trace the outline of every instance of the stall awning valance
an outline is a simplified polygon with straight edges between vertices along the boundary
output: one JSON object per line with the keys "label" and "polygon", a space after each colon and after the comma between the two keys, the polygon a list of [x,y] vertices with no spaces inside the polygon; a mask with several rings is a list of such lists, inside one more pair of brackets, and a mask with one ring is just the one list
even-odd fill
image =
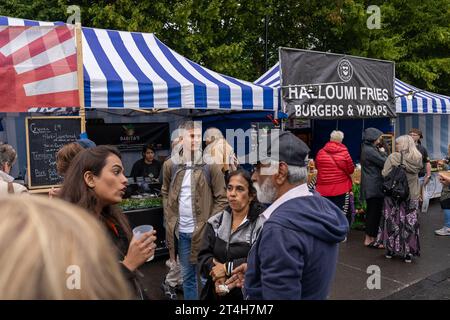
{"label": "stall awning valance", "polygon": [[[398,79],[396,79],[394,84],[396,99],[396,113],[429,114],[450,114],[450,97],[437,94],[422,90],[421,90]],[[279,64],[279,62],[254,82],[257,84],[277,88],[280,86]],[[412,99],[408,99],[408,93],[414,92]]]}
{"label": "stall awning valance", "polygon": [[[269,86],[259,85],[217,73],[206,68],[182,56],[162,43],[154,34],[96,29],[83,27],[82,31],[85,101],[86,108],[140,108],[147,109],[174,108],[220,110],[274,110],[278,105],[278,90]],[[4,17],[0,17],[0,26],[37,26],[60,25],[63,23],[40,22]]]}

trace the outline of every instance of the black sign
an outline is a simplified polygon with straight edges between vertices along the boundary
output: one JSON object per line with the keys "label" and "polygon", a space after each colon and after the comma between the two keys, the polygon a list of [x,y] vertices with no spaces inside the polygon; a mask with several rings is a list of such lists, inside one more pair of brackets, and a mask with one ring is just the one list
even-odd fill
{"label": "black sign", "polygon": [[287,48],[280,48],[281,81],[282,89],[282,98],[286,106],[286,110],[290,117],[320,119],[390,117],[395,117],[394,84],[394,62],[343,55]]}
{"label": "black sign", "polygon": [[87,131],[88,137],[98,145],[107,144],[116,146],[120,149],[127,149],[140,148],[146,144],[152,144],[156,150],[170,150],[170,130],[169,123],[96,123],[91,125],[90,119],[87,124]]}
{"label": "black sign", "polygon": [[56,153],[63,145],[77,140],[81,132],[81,117],[37,117],[35,118],[26,118],[26,128],[28,172],[28,184],[30,188],[55,186],[61,184],[62,178],[57,174],[56,165]]}

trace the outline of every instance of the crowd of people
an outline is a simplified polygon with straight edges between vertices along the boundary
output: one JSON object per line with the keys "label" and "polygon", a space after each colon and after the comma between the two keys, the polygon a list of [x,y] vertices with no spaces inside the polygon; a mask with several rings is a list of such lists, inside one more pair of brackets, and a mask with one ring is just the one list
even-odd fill
{"label": "crowd of people", "polygon": [[[187,121],[178,128],[178,135],[172,142],[172,156],[162,163],[155,159],[155,151],[151,145],[144,146],[141,160],[135,163],[131,172],[132,177],[151,175],[161,181],[169,271],[161,286],[169,299],[177,300],[177,291],[181,289],[185,300],[236,301],[247,299],[327,299],[336,269],[339,243],[345,241],[353,220],[352,176],[355,165],[344,143],[344,134],[336,129],[331,133],[329,142],[316,154],[315,163],[318,173],[314,189],[308,182],[309,147],[292,133],[281,131],[276,137],[279,148],[277,154],[268,150],[250,172],[241,168],[232,148],[217,128],[206,129],[206,148],[202,151],[202,129],[195,121]],[[61,147],[56,156],[58,173],[64,178],[61,189],[51,189],[48,198],[26,195],[26,188],[14,182],[9,173],[17,157],[15,150],[8,144],[0,145],[0,233],[0,252],[0,299],[147,299],[139,269],[155,252],[156,231],[145,233],[138,239],[134,237],[126,217],[118,207],[126,192],[128,181],[119,151],[114,146],[97,146],[89,140],[83,139]],[[431,171],[427,151],[420,143],[423,134],[417,128],[395,140],[395,152],[388,154],[379,129],[367,128],[364,132],[361,150],[361,197],[367,205],[364,245],[369,248],[384,249],[386,258],[401,257],[407,263],[420,255],[420,238],[418,218],[421,188],[429,182]],[[445,218],[444,227],[435,231],[437,235],[450,236],[450,177],[441,174],[440,180],[443,185],[441,203]],[[71,266],[79,267],[83,272],[80,290],[71,290],[64,277]],[[20,281],[20,274],[28,274],[28,281]]]}

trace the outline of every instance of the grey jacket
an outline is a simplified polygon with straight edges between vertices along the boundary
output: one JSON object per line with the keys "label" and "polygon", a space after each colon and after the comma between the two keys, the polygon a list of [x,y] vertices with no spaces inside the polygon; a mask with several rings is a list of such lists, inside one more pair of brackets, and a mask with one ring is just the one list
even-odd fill
{"label": "grey jacket", "polygon": [[[403,157],[403,165],[405,166],[408,183],[410,194],[410,200],[417,200],[420,195],[420,187],[419,185],[418,174],[423,167],[422,158],[423,157],[417,158],[412,157],[410,153],[405,153]],[[383,177],[387,176],[391,171],[394,166],[398,166],[400,164],[401,156],[399,152],[395,152],[388,156],[383,169],[382,172]]]}
{"label": "grey jacket", "polygon": [[381,173],[388,154],[379,151],[377,147],[373,143],[382,135],[381,131],[375,128],[368,128],[364,132],[360,163],[361,161],[361,199],[366,200],[372,198],[383,198],[384,194],[382,191],[383,178]]}

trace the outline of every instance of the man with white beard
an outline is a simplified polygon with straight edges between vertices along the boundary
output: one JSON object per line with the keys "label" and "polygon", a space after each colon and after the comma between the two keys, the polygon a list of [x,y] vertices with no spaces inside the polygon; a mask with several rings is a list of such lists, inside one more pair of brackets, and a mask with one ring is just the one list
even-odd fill
{"label": "man with white beard", "polygon": [[[266,221],[258,238],[249,253],[247,264],[241,265],[233,271],[233,275],[226,283],[230,289],[235,286],[244,287],[244,298],[252,300],[273,300],[277,299],[300,300],[326,299],[335,273],[338,253],[338,244],[344,239],[349,227],[347,220],[341,210],[330,201],[322,197],[316,192],[309,191],[307,184],[307,156],[310,150],[305,143],[289,132],[280,132],[279,136],[275,135],[268,149],[269,158],[260,159],[252,176],[259,201],[265,203],[273,203],[262,214]],[[278,137],[279,154],[272,154],[270,149]]]}

